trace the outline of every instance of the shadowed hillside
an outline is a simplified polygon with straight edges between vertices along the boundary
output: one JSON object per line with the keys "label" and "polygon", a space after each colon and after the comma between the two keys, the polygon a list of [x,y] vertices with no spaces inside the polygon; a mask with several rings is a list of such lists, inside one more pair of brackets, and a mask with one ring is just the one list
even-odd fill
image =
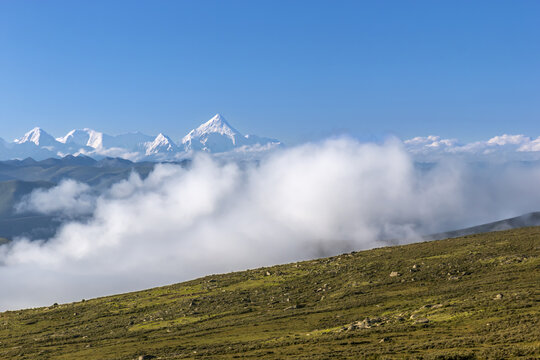
{"label": "shadowed hillside", "polygon": [[[144,179],[154,168],[157,163],[143,162],[137,163],[117,158],[105,158],[98,161],[82,155],[76,157],[70,155],[60,159],[51,158],[40,161],[32,159],[0,161],[0,237],[10,239],[17,237],[26,237],[32,239],[47,239],[53,236],[62,222],[57,216],[45,215],[37,213],[18,213],[15,209],[15,205],[36,189],[47,189],[59,184],[63,180],[72,179],[89,185],[98,191],[106,189],[113,184],[126,179],[134,172]],[[188,160],[176,163],[182,166],[189,166]]]}
{"label": "shadowed hillside", "polygon": [[26,213],[20,214],[15,211],[15,205],[26,195],[37,189],[46,189],[51,188],[55,184],[44,181],[32,181],[10,180],[8,181],[0,182],[0,237],[9,239],[18,236],[24,236],[32,238],[46,238],[53,235],[55,230],[59,226],[59,221],[52,216],[34,213]]}
{"label": "shadowed hillside", "polygon": [[533,212],[523,215],[511,218],[480,225],[462,229],[424,236],[426,240],[437,240],[457,237],[489,232],[513,229],[517,228],[533,226],[540,226],[540,212]]}
{"label": "shadowed hillside", "polygon": [[532,359],[540,356],[540,228],[534,227],[352,253],[328,258],[207,277],[170,286],[74,303],[0,314],[0,359],[166,359],[201,358],[222,359],[245,358],[281,359],[405,358],[414,359],[498,359],[515,358]]}

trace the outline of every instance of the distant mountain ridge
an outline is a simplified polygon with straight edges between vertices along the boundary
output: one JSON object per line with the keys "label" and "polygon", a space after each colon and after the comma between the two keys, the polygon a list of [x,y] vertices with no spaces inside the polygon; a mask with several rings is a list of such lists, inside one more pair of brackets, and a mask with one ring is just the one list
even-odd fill
{"label": "distant mountain ridge", "polygon": [[[0,161],[0,238],[11,239],[21,236],[33,239],[47,239],[52,237],[63,221],[59,216],[19,210],[16,206],[24,197],[37,189],[48,189],[59,184],[64,180],[71,179],[88,185],[98,192],[109,188],[114,184],[126,179],[134,173],[143,178],[147,177],[154,169],[156,162],[132,162],[128,160],[117,158],[105,158],[98,160],[82,155],[76,156],[68,155],[62,158],[50,158],[38,161],[32,159]],[[172,163],[185,167],[190,165],[189,159]]]}
{"label": "distant mountain ridge", "polygon": [[540,226],[540,212],[533,212],[525,214],[519,216],[470,227],[461,229],[438,233],[425,236],[423,237],[427,240],[440,240],[450,238],[454,238],[490,232],[521,228],[523,227]]}
{"label": "distant mountain ridge", "polygon": [[41,128],[37,127],[9,143],[0,138],[0,160],[32,158],[38,160],[54,157],[63,157],[67,155],[84,155],[93,157],[98,159],[106,157],[117,157],[135,161],[148,160],[166,161],[183,159],[196,151],[201,151],[213,153],[258,151],[280,146],[281,142],[277,140],[253,135],[244,135],[228,123],[222,115],[217,114],[211,119],[192,130],[177,143],[164,133],[160,133],[155,137],[138,132],[113,136],[88,128],[70,130],[66,135],[56,138]]}

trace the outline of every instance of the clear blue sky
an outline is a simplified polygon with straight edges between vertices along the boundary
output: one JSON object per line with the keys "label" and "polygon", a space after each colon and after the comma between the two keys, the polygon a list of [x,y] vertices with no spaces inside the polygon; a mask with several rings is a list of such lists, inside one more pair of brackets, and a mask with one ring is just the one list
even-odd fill
{"label": "clear blue sky", "polygon": [[90,127],[113,134],[139,130],[151,134],[163,131],[176,139],[218,111],[243,132],[275,137],[292,144],[343,132],[362,139],[379,138],[391,133],[403,137],[434,134],[470,141],[504,133],[523,133],[533,136],[540,136],[540,1],[259,1],[205,1],[41,1],[5,0],[0,2],[0,136],[9,140],[38,125],[55,135],[60,135],[73,128]]}

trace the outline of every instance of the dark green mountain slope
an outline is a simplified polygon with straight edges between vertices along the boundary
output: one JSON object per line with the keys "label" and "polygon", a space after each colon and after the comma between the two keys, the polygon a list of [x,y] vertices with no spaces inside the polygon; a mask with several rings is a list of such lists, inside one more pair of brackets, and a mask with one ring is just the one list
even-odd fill
{"label": "dark green mountain slope", "polygon": [[[0,161],[0,237],[10,239],[21,236],[27,237],[31,239],[46,239],[52,237],[61,223],[61,219],[54,216],[27,213],[21,215],[15,211],[14,207],[23,197],[38,188],[49,188],[60,183],[63,179],[71,179],[88,184],[97,191],[109,188],[113,184],[126,179],[133,173],[137,173],[144,179],[154,168],[157,163],[145,162],[132,162],[128,160],[113,158],[105,158],[98,161],[86,156],[73,156],[69,155],[61,159],[53,158],[37,161],[32,159]],[[185,160],[175,164],[185,167],[189,166],[189,161]]]}
{"label": "dark green mountain slope", "polygon": [[24,195],[26,195],[39,188],[49,188],[55,185],[54,184],[46,181],[34,181],[32,182],[16,180],[10,180],[8,181],[0,182],[0,217],[10,216],[14,213],[13,209],[16,203],[20,201]]}
{"label": "dark green mountain slope", "polygon": [[523,215],[493,222],[467,228],[425,236],[425,240],[437,240],[449,238],[465,236],[482,233],[505,230],[533,226],[540,226],[540,212],[531,212]]}
{"label": "dark green mountain slope", "polygon": [[29,194],[34,190],[40,188],[50,188],[55,184],[45,181],[32,181],[32,182],[17,180],[10,180],[8,181],[0,182],[0,237],[9,239],[18,236],[25,236],[33,238],[45,238],[53,235],[56,228],[59,224],[59,221],[54,219],[54,217],[46,215],[30,213],[20,214],[15,211],[15,206],[24,196]]}
{"label": "dark green mountain slope", "polygon": [[156,163],[146,163],[148,162],[135,163],[127,160],[111,158],[106,158],[99,161],[94,160],[88,157],[80,156],[81,157],[67,156],[60,159],[53,158],[40,161],[36,161],[30,158],[23,160],[12,160],[0,162],[0,181],[3,179],[15,179],[32,182],[33,181],[45,181],[57,183],[64,179],[73,179],[90,185],[105,188],[116,182],[126,179],[133,171],[145,178],[153,169]]}
{"label": "dark green mountain slope", "polygon": [[75,303],[0,314],[0,359],[126,359],[148,358],[167,359],[198,358],[215,359],[255,358],[268,359],[391,359],[398,358],[421,359],[503,359],[512,358],[535,359],[540,357],[540,228],[534,227],[359,252],[328,258],[207,277],[175,285]]}

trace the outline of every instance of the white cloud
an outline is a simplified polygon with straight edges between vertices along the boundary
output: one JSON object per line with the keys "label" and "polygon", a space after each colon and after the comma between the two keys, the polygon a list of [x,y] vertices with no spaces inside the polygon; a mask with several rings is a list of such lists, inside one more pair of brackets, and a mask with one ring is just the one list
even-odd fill
{"label": "white cloud", "polygon": [[123,148],[114,147],[110,148],[98,148],[90,151],[83,149],[81,149],[73,154],[76,156],[79,155],[83,155],[93,157],[116,157],[126,159],[132,161],[138,161],[143,160],[145,156],[139,152],[127,150]]}
{"label": "white cloud", "polygon": [[16,210],[20,212],[36,212],[46,214],[57,214],[72,217],[91,213],[93,211],[95,198],[91,193],[91,187],[85,184],[77,182],[74,180],[68,179],[63,181],[57,186],[50,189],[37,189],[28,196],[25,197],[20,203],[16,205]]}
{"label": "white cloud", "polygon": [[507,134],[496,136],[484,141],[477,141],[464,144],[455,139],[444,139],[439,136],[432,135],[425,137],[417,137],[403,141],[406,148],[410,153],[422,160],[438,160],[442,157],[459,155],[463,157],[469,157],[470,160],[485,160],[486,156],[494,159],[499,157],[499,160],[540,160],[540,137],[534,140],[527,136],[520,134],[515,135]]}
{"label": "white cloud", "polygon": [[512,135],[504,134],[500,136],[496,136],[488,140],[487,143],[489,145],[497,145],[501,146],[508,145],[520,145],[525,144],[530,142],[532,140],[528,137],[523,135]]}
{"label": "white cloud", "polygon": [[[65,183],[36,197],[44,196],[48,201],[31,201],[35,208],[47,211],[92,211],[92,219],[82,222],[72,221],[65,224],[52,240],[36,242],[20,239],[9,246],[0,246],[0,282],[2,286],[0,308],[41,305],[139,289],[180,281],[210,273],[223,272],[315,257],[388,244],[384,239],[406,242],[418,240],[419,235],[463,227],[536,210],[540,203],[540,167],[491,166],[476,168],[459,161],[444,161],[431,170],[419,170],[399,140],[380,145],[360,143],[342,138],[317,144],[308,144],[271,153],[257,165],[239,165],[234,162],[218,161],[203,153],[195,158],[189,170],[173,165],[159,165],[144,181],[136,175],[115,185],[105,193],[88,201],[81,201],[82,194],[91,195],[82,184]],[[54,206],[48,203],[55,198],[62,199]]]}
{"label": "white cloud", "polygon": [[536,138],[536,139],[529,142],[523,143],[518,149],[518,151],[525,152],[540,152],[540,137]]}
{"label": "white cloud", "polygon": [[405,146],[411,153],[415,154],[424,153],[441,152],[454,147],[457,143],[457,139],[443,139],[439,136],[430,135],[426,137],[417,137],[404,141]]}

